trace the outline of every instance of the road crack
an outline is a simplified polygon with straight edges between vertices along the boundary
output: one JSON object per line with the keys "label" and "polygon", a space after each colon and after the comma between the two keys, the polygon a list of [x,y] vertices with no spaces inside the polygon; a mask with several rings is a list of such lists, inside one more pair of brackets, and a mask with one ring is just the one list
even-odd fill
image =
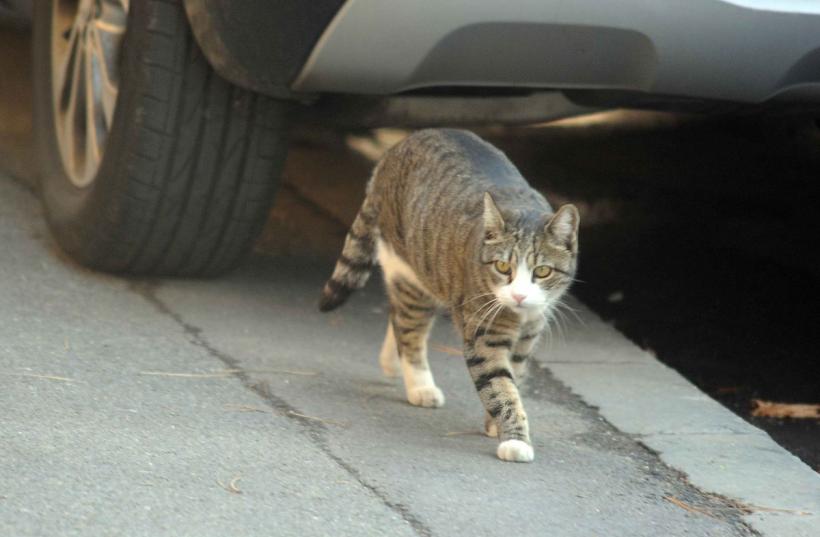
{"label": "road crack", "polygon": [[418,536],[431,537],[434,532],[404,504],[391,500],[385,492],[375,485],[368,482],[354,466],[332,451],[326,437],[328,429],[324,423],[315,420],[272,392],[267,382],[256,382],[241,367],[240,360],[216,348],[204,337],[202,329],[188,322],[178,313],[173,310],[155,294],[160,284],[156,281],[144,280],[135,280],[130,283],[129,289],[155,307],[157,311],[173,320],[190,339],[191,344],[202,349],[211,356],[219,360],[229,368],[236,371],[235,376],[245,388],[251,391],[264,400],[266,404],[285,417],[298,423],[311,443],[343,470],[362,487],[379,499],[382,504],[402,518]]}

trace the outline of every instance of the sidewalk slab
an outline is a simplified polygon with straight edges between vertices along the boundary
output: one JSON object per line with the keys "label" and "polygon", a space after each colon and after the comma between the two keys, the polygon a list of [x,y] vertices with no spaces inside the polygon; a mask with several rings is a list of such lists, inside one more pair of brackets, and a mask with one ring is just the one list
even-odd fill
{"label": "sidewalk slab", "polygon": [[55,257],[36,200],[6,179],[0,177],[0,239],[5,251],[0,273],[0,536],[136,535],[417,535],[413,527],[371,490],[364,487],[308,437],[312,429],[267,407],[264,420],[234,409],[259,407],[260,397],[231,376],[174,379],[145,373],[171,371],[206,375],[226,369],[223,363],[192,343],[177,324],[130,290],[131,282],[82,270]]}
{"label": "sidewalk slab", "polygon": [[[152,297],[197,331],[208,345],[229,357],[277,396],[307,414],[341,425],[328,427],[327,439],[334,453],[358,470],[363,480],[408,509],[433,534],[497,535],[497,527],[520,535],[543,535],[546,530],[558,535],[747,535],[752,533],[722,500],[706,497],[631,438],[613,428],[545,371],[535,367],[522,392],[533,429],[536,460],[532,465],[510,465],[495,458],[496,441],[482,436],[483,412],[458,349],[460,344],[447,319],[440,319],[431,337],[431,363],[437,382],[448,399],[443,409],[419,409],[406,404],[401,384],[383,378],[376,359],[386,325],[386,304],[378,279],[354,297],[344,308],[327,315],[316,311],[317,294],[331,268],[297,260],[259,258],[237,274],[216,282],[164,281],[152,290]],[[718,518],[692,514],[663,498],[674,497],[721,512]],[[310,376],[263,374],[264,369],[298,369],[317,373]],[[219,302],[219,309],[207,306]]]}
{"label": "sidewalk slab", "polygon": [[[725,496],[749,508],[746,518],[752,528],[767,536],[798,537],[817,537],[820,533],[820,476],[804,463],[776,443],[763,431],[751,425],[703,393],[683,377],[619,335],[614,329],[598,330],[598,348],[572,362],[567,355],[571,347],[567,345],[541,362],[553,374],[618,429],[632,436],[657,453],[666,464],[685,473],[691,483],[703,491]],[[578,302],[573,302],[579,317],[567,321],[564,328],[566,341],[586,340],[590,327],[602,327],[603,321]]]}
{"label": "sidewalk slab", "polygon": [[[735,425],[680,420],[677,430],[643,425],[645,432],[619,430],[607,421],[605,394],[613,384],[595,384],[587,370],[587,386],[604,392],[599,403],[579,399],[557,376],[580,394],[585,384],[571,384],[572,368],[607,367],[611,373],[642,371],[645,384],[673,381],[645,353],[613,359],[605,350],[635,348],[586,311],[587,332],[568,331],[566,343],[554,340],[552,357],[564,355],[547,369],[536,367],[522,390],[533,427],[536,461],[527,465],[500,462],[495,456],[496,441],[482,436],[483,412],[461,357],[451,354],[460,344],[445,318],[433,333],[432,368],[448,399],[444,409],[418,409],[407,404],[400,384],[383,378],[376,359],[385,327],[386,306],[377,278],[343,309],[326,316],[315,311],[318,293],[330,267],[306,260],[257,257],[230,277],[208,281],[129,281],[88,272],[61,259],[44,228],[37,202],[19,187],[0,178],[0,238],[8,251],[0,271],[0,404],[5,409],[0,432],[0,535],[178,534],[183,535],[497,535],[500,531],[517,535],[610,536],[752,536],[748,521],[776,535],[784,526],[773,516],[758,519],[693,486],[674,468],[671,447],[669,465],[642,444],[650,438],[671,438],[670,431],[693,439],[718,433],[759,439],[759,434],[738,434]],[[598,357],[584,364],[564,363],[579,356]],[[801,468],[794,466],[793,483],[804,483]],[[688,401],[684,385],[676,385],[682,402]],[[701,511],[684,510],[670,498]],[[601,414],[589,405],[601,403]],[[690,396],[704,406],[696,391]]]}

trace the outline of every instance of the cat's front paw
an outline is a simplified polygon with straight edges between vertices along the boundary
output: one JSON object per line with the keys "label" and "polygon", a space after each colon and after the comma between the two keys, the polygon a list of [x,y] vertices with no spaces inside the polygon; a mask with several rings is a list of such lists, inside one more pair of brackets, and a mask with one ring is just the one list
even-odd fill
{"label": "cat's front paw", "polygon": [[410,404],[423,407],[440,407],[444,405],[445,399],[441,390],[437,386],[431,385],[412,388],[407,391],[407,397]]}
{"label": "cat's front paw", "polygon": [[497,450],[497,455],[501,460],[516,462],[530,462],[534,460],[534,452],[532,446],[523,441],[515,439],[511,439],[500,443]]}

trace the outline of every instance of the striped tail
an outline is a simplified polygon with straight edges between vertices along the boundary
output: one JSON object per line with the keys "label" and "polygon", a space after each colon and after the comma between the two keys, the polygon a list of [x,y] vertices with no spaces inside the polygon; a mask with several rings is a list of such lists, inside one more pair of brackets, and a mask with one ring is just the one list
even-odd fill
{"label": "striped tail", "polygon": [[342,252],[337,261],[331,277],[324,286],[319,304],[320,311],[325,312],[333,310],[344,303],[354,291],[361,288],[366,284],[372,269],[376,254],[376,238],[378,231],[376,227],[376,212],[368,197],[365,201],[347,234]]}

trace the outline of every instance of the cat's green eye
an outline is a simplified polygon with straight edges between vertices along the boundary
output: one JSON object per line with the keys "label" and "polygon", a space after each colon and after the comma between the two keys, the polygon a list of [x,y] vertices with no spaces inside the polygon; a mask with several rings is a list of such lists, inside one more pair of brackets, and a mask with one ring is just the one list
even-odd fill
{"label": "cat's green eye", "polygon": [[538,278],[546,278],[552,274],[553,270],[551,267],[544,265],[538,266],[533,270],[533,274]]}
{"label": "cat's green eye", "polygon": [[511,264],[505,261],[499,260],[495,262],[495,269],[500,273],[506,275],[510,274],[511,270]]}

